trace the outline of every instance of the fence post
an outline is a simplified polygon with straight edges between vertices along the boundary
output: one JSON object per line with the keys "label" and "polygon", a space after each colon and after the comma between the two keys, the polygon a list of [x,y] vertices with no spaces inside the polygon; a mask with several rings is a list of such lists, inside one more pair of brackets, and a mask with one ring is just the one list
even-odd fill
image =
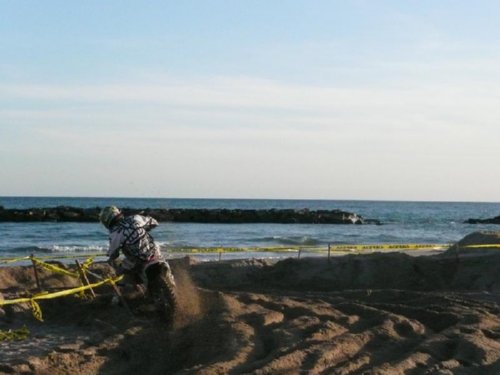
{"label": "fence post", "polygon": [[36,264],[33,258],[35,256],[32,254],[31,253],[30,257],[32,264],[33,269],[37,287],[39,291],[42,291],[41,285],[38,273],[36,266]]}
{"label": "fence post", "polygon": [[331,245],[332,244],[328,243],[328,262],[330,262],[331,250]]}
{"label": "fence post", "polygon": [[[76,258],[75,261],[80,277],[80,278],[82,285],[90,285],[90,283],[86,274],[80,263]],[[91,287],[89,290],[92,296],[92,298],[95,298],[96,297],[95,293]]]}
{"label": "fence post", "polygon": [[[133,313],[129,306],[119,288],[114,282],[110,282],[110,284],[118,298],[127,312],[132,316],[133,316]],[[107,276],[108,278],[112,278],[111,274],[108,274]]]}
{"label": "fence post", "polygon": [[298,254],[298,258],[299,260],[301,256],[301,252],[303,250],[300,248],[299,247]]}
{"label": "fence post", "polygon": [[219,254],[218,261],[221,261],[222,255],[222,251],[219,251]]}

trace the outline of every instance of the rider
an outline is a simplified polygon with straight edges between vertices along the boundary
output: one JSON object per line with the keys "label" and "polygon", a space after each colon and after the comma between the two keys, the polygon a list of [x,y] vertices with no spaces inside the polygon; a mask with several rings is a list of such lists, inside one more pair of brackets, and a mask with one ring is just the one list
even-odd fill
{"label": "rider", "polygon": [[163,257],[158,246],[149,232],[159,224],[153,217],[138,215],[126,216],[115,206],[108,206],[102,210],[99,217],[100,221],[109,231],[109,248],[107,254],[109,258],[108,263],[113,264],[115,259],[119,257],[120,251],[124,254],[125,258],[121,263],[119,271],[132,276],[140,276],[147,286],[147,280],[145,280],[144,269],[150,264],[164,262],[167,267],[169,276],[173,279],[168,263]]}

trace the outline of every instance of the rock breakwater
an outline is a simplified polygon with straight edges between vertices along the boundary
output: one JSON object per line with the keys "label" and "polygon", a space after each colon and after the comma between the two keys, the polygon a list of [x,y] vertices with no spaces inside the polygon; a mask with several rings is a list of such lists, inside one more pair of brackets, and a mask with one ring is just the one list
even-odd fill
{"label": "rock breakwater", "polygon": [[500,224],[500,216],[495,216],[497,217],[484,219],[474,218],[469,218],[469,219],[465,221],[465,223],[470,224]]}
{"label": "rock breakwater", "polygon": [[[166,209],[154,208],[138,209],[124,208],[123,212],[127,215],[140,213],[151,216],[161,222],[185,222],[208,223],[280,223],[291,224],[295,223],[302,224],[380,224],[379,220],[366,219],[355,213],[340,210],[274,209],[255,210],[251,209]],[[85,208],[63,206],[44,208],[16,209],[6,209],[0,205],[0,222],[27,222],[48,221],[71,222],[97,222],[101,207]]]}

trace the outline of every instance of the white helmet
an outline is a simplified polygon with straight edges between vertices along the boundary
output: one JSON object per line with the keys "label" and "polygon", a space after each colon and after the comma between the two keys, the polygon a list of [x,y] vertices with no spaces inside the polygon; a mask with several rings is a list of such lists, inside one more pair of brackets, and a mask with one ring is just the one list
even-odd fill
{"label": "white helmet", "polygon": [[104,208],[103,208],[99,216],[99,219],[102,224],[108,229],[117,222],[119,218],[123,216],[122,212],[115,206],[109,206]]}

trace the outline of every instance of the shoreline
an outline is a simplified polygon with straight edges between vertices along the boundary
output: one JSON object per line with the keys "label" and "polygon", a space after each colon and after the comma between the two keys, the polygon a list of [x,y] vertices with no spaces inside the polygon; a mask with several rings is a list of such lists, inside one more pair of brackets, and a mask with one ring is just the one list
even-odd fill
{"label": "shoreline", "polygon": [[[416,244],[376,244],[372,245],[333,245],[330,253],[327,246],[283,246],[236,248],[232,247],[194,248],[176,248],[161,251],[166,260],[178,259],[189,256],[199,261],[211,261],[257,259],[279,260],[291,258],[304,258],[308,257],[319,258],[337,257],[348,255],[358,255],[378,253],[392,253],[396,252],[416,256],[427,256],[439,254],[447,250],[453,244],[429,244],[428,246]],[[0,256],[0,267],[14,264],[27,265],[31,263],[29,257],[33,256],[38,259],[59,261],[63,263],[70,263],[78,258],[82,259],[91,257],[99,261],[105,261],[107,257],[105,252],[74,252],[10,253]],[[365,250],[357,250],[356,247],[363,247]],[[404,248],[410,246],[415,246],[415,248]],[[384,251],[381,247],[387,247]]]}

